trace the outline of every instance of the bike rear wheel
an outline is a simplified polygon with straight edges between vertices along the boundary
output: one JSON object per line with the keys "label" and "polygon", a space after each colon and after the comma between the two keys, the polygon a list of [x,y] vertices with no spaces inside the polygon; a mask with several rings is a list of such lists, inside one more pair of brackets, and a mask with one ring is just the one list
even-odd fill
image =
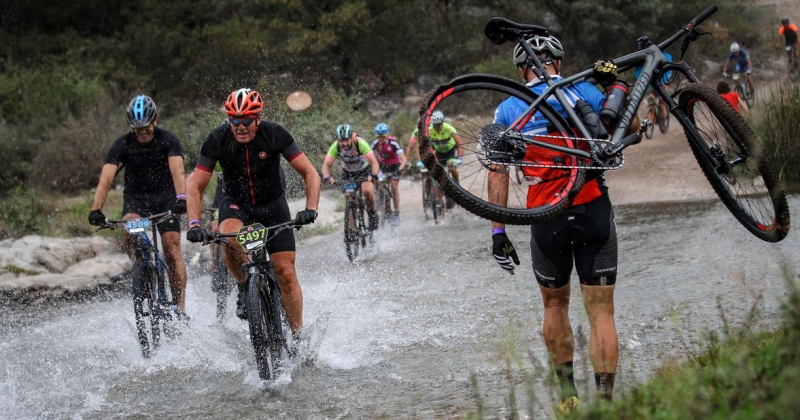
{"label": "bike rear wheel", "polygon": [[[583,183],[586,163],[571,155],[559,154],[558,161],[565,169],[558,169],[559,175],[520,184],[510,182],[510,171],[528,161],[528,155],[547,149],[509,140],[504,127],[494,123],[495,110],[504,100],[517,101],[522,111],[538,97],[531,90],[516,81],[492,75],[465,75],[437,88],[429,95],[420,111],[419,138],[421,158],[446,195],[467,210],[481,217],[501,223],[523,225],[543,222],[559,214],[568,203],[571,196],[570,192],[579,190]],[[432,150],[429,136],[430,118],[434,110],[440,110],[448,118],[447,122],[455,127],[462,141],[464,153],[459,171],[459,181],[455,180],[445,166],[439,165]],[[544,101],[536,111],[536,120],[547,119],[554,130],[547,136],[522,136],[573,149],[577,147],[576,141],[565,133],[571,133],[561,117]],[[505,205],[495,204],[496,200],[489,197],[488,182],[491,176],[509,198]],[[540,190],[546,183],[555,193],[541,203],[528,196],[530,192]],[[508,155],[509,147],[516,147],[514,158],[500,157]],[[544,163],[555,169],[556,156]],[[537,183],[536,190],[530,187]]]}
{"label": "bike rear wheel", "polygon": [[222,254],[221,245],[214,246],[213,264],[211,276],[211,286],[216,296],[216,317],[219,322],[223,322],[226,314],[228,297],[233,289],[234,283],[232,277],[228,271],[222,259]]}
{"label": "bike rear wheel", "polygon": [[[263,274],[249,276],[247,280],[247,315],[251,340],[255,352],[255,356],[260,378],[264,380],[274,380],[280,373],[283,360],[281,338],[283,339],[281,312],[275,313],[274,302]],[[279,305],[281,299],[277,298]]]}
{"label": "bike rear wheel", "polygon": [[659,130],[662,134],[666,134],[668,130],[670,121],[670,115],[669,111],[659,110],[659,117],[658,122]]}
{"label": "bike rear wheel", "polygon": [[[789,210],[784,190],[772,164],[766,155],[759,140],[741,116],[737,113],[710,87],[699,84],[691,84],[684,89],[679,100],[679,108],[685,113],[692,125],[684,128],[692,150],[706,177],[722,201],[741,224],[758,238],[770,242],[778,242],[787,235],[790,225]],[[703,142],[710,151],[710,156],[705,151],[693,138]]]}

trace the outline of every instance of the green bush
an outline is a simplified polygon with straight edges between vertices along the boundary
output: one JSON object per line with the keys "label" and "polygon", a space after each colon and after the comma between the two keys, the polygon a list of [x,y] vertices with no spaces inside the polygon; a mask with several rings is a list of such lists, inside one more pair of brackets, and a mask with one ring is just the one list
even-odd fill
{"label": "green bush", "polygon": [[800,86],[788,84],[771,89],[771,100],[763,103],[763,108],[760,113],[761,117],[755,124],[755,130],[761,137],[767,154],[772,161],[781,178],[787,188],[797,189],[800,184]]}

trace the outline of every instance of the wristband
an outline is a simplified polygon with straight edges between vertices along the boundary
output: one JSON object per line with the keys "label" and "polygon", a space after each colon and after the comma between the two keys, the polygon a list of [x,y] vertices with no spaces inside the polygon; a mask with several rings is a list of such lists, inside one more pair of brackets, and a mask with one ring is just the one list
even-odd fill
{"label": "wristband", "polygon": [[176,194],[176,199],[180,200],[181,199],[185,199],[187,198],[186,194],[178,194],[177,196]]}
{"label": "wristband", "polygon": [[499,234],[504,234],[506,233],[505,228],[493,228],[492,231],[492,235]]}
{"label": "wristband", "polygon": [[324,175],[323,180],[326,181],[332,177],[330,176],[325,176]]}
{"label": "wristband", "polygon": [[195,219],[196,220],[191,220],[188,224],[188,226],[193,226],[191,225],[195,224],[199,226],[201,225],[201,223],[200,221]]}

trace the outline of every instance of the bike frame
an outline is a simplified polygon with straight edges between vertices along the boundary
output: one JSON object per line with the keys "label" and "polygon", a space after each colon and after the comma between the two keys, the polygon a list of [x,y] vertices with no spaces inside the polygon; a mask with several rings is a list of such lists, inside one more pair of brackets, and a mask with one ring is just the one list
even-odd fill
{"label": "bike frame", "polygon": [[[567,116],[563,122],[565,126],[575,128],[581,136],[578,140],[593,140],[588,130],[571,106],[565,105],[569,103],[561,89],[590,78],[594,75],[594,69],[590,68],[569,77],[556,81],[551,77],[528,43],[524,41],[525,34],[520,34],[516,40],[523,48],[532,60],[534,66],[532,69],[538,78],[546,83],[548,87],[540,95],[502,135],[538,147],[545,148],[593,162],[593,166],[586,166],[585,169],[611,169],[608,159],[612,159],[625,148],[641,140],[641,133],[625,135],[650,85],[667,105],[668,109],[684,127],[692,122],[679,110],[676,103],[663,87],[662,77],[670,71],[679,71],[692,83],[700,82],[691,69],[684,61],[676,62],[669,61],[662,51],[689,32],[718,9],[713,5],[685,26],[676,34],[659,44],[653,44],[645,36],[639,39],[640,50],[613,60],[618,67],[618,74],[641,65],[642,69],[639,76],[630,92],[629,100],[609,140],[602,140],[609,145],[602,149],[593,142],[591,152],[574,148],[564,147],[533,139],[520,133],[522,129],[534,116],[536,110],[547,98],[554,96],[561,105]],[[694,131],[690,136],[707,155],[711,152],[707,145]],[[425,124],[429,123],[430,115],[427,115]],[[597,155],[606,159],[598,160]]]}

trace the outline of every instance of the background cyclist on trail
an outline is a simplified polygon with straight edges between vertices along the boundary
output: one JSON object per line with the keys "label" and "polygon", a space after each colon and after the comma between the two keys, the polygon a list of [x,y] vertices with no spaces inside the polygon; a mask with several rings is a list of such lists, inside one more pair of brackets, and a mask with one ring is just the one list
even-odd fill
{"label": "background cyclist on trail", "polygon": [[[579,277],[581,291],[590,326],[589,356],[593,367],[597,391],[601,398],[611,400],[618,360],[618,339],[614,319],[614,293],[617,274],[618,247],[614,215],[603,176],[601,175],[585,183],[567,209],[551,221],[531,226],[530,245],[533,270],[542,297],[544,309],[543,332],[545,343],[561,388],[557,410],[567,415],[580,404],[573,374],[574,336],[569,317],[570,277],[574,263]],[[532,36],[527,42],[555,81],[560,80],[561,63],[564,53],[561,43],[553,36]],[[492,222],[493,258],[503,269],[513,274],[514,270],[512,263],[519,265],[517,253],[507,235],[503,224]],[[598,114],[606,98],[595,86],[587,82],[580,82],[561,90],[572,105],[584,100]],[[541,94],[548,85],[534,74],[532,60],[521,46],[517,44],[513,54],[514,61],[527,86],[535,93]],[[510,98],[500,104],[495,113],[495,123],[510,126],[527,108],[527,104],[516,98]],[[489,196],[492,203],[504,206],[508,203],[509,177],[507,173],[491,172],[489,178]],[[548,181],[530,186],[528,194],[529,205],[539,205],[538,201],[548,200],[553,192],[548,189]],[[522,132],[548,134],[548,121],[539,114],[522,128]],[[563,176],[563,170],[549,168],[529,168],[527,174],[547,181]],[[531,148],[525,159],[544,159],[552,162],[557,156],[552,152]],[[563,108],[554,98],[548,101],[556,111],[564,114]],[[639,120],[635,115],[628,133],[638,130]],[[549,158],[537,155],[550,152]]]}
{"label": "background cyclist on trail", "polygon": [[721,81],[717,84],[716,89],[720,94],[737,112],[741,114],[743,110],[748,111],[748,107],[746,103],[736,92],[732,91],[728,83],[724,81]]}
{"label": "background cyclist on trail", "polygon": [[371,148],[376,154],[380,169],[385,174],[391,174],[391,185],[393,193],[393,202],[395,211],[392,222],[396,227],[399,223],[399,191],[398,187],[400,175],[408,163],[407,158],[401,146],[395,137],[389,135],[390,127],[385,123],[379,123],[374,130],[374,134],[378,137],[371,143]]}
{"label": "background cyclist on trail", "polygon": [[[196,168],[187,181],[188,214],[190,219],[187,241],[208,243],[208,234],[200,222],[203,194],[210,181],[216,164],[220,164],[225,182],[225,187],[219,208],[219,232],[237,233],[243,226],[258,223],[266,227],[290,221],[291,217],[285,193],[286,187],[285,176],[279,162],[282,155],[306,183],[306,208],[295,215],[296,223],[302,225],[315,222],[320,192],[320,179],[316,170],[286,129],[279,124],[261,119],[263,101],[259,92],[245,88],[230,93],[224,105],[229,120],[210,132],[203,143]],[[295,238],[293,228],[282,231],[266,244],[280,287],[284,309],[296,344],[299,339],[299,331],[303,325],[303,299],[295,268]],[[241,267],[248,255],[237,241],[230,241],[232,247],[224,247],[223,259],[238,285],[237,316],[246,320],[245,279]]]}
{"label": "background cyclist on trail", "polygon": [[457,168],[461,163],[463,152],[462,140],[453,126],[445,122],[445,117],[443,113],[437,110],[431,116],[428,135],[430,139],[434,152],[435,157],[439,165],[446,166],[453,179],[458,183],[459,177]]}
{"label": "background cyclist on trail", "polygon": [[[157,126],[158,114],[156,105],[152,99],[145,95],[137,95],[127,106],[127,121],[132,130],[118,138],[113,144],[107,154],[97,187],[88,222],[96,226],[104,226],[106,219],[102,209],[112,183],[121,166],[125,166],[122,218],[126,220],[149,216],[171,210],[174,216],[186,213],[186,202],[182,147],[179,138],[174,134]],[[157,225],[157,229],[161,236],[165,259],[168,267],[170,286],[178,309],[176,313],[178,319],[186,319],[185,305],[186,269],[180,248],[180,217],[173,217]],[[131,239],[129,234],[123,230],[123,248],[131,257]]]}
{"label": "background cyclist on trail", "polygon": [[728,66],[731,61],[736,62],[734,72],[745,72],[748,84],[751,92],[754,92],[754,85],[752,79],[752,64],[748,53],[735,42],[730,45],[730,53],[727,58],[723,68],[723,77],[728,77],[727,70]]}
{"label": "background cyclist on trail", "polygon": [[376,200],[372,182],[376,181],[379,173],[379,165],[370,146],[366,141],[359,137],[349,124],[338,125],[335,131],[336,140],[330,146],[323,162],[321,171],[325,182],[333,185],[336,181],[330,173],[330,168],[333,162],[338,158],[341,164],[343,181],[348,182],[360,183],[360,187],[365,199],[369,218],[369,230],[377,230],[379,221],[375,210]]}
{"label": "background cyclist on trail", "polygon": [[798,42],[798,27],[787,18],[781,19],[781,25],[778,30],[778,35],[776,39],[775,48],[779,50],[781,37],[785,38],[785,45],[787,57],[789,59],[798,55],[798,49],[800,46],[800,42]]}

